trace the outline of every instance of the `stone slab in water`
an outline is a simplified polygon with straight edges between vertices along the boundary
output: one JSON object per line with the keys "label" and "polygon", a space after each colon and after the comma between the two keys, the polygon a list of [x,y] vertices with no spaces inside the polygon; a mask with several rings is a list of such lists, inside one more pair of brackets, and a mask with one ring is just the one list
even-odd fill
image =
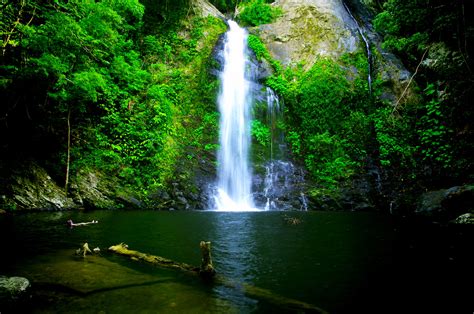
{"label": "stone slab in water", "polygon": [[0,304],[3,304],[18,300],[25,296],[31,286],[29,280],[23,277],[12,277],[0,276]]}

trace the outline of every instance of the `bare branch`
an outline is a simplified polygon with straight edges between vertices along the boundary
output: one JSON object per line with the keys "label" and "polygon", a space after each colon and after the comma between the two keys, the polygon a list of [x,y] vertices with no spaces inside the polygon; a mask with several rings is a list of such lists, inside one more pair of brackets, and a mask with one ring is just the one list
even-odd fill
{"label": "bare branch", "polygon": [[393,115],[396,110],[397,110],[400,103],[402,99],[405,95],[408,90],[409,86],[410,86],[413,79],[417,73],[419,68],[423,61],[426,55],[429,50],[429,48],[427,48],[423,54],[421,59],[415,70],[415,71],[412,76],[411,76],[409,81],[402,94],[398,99],[391,113]]}

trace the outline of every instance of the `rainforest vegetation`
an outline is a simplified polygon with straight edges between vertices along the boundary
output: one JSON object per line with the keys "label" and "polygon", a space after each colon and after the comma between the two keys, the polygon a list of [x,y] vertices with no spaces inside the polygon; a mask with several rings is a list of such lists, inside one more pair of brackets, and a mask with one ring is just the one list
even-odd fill
{"label": "rainforest vegetation", "polygon": [[[214,18],[197,18],[185,19],[189,6],[187,2],[162,3],[151,1],[141,3],[137,0],[123,1],[26,1],[2,1],[2,19],[3,53],[1,87],[3,96],[2,111],[2,159],[33,158],[41,160],[58,181],[67,184],[67,167],[70,174],[83,167],[93,167],[122,178],[125,183],[144,193],[162,185],[173,172],[177,159],[183,156],[185,146],[195,146],[197,152],[206,147],[206,129],[214,137],[216,118],[214,100],[218,85],[209,70],[213,63],[210,55],[218,35],[225,31],[225,22]],[[196,43],[203,38],[206,42],[199,48]]]}
{"label": "rainforest vegetation", "polygon": [[[0,86],[2,103],[0,109],[0,151],[2,179],[7,184],[8,171],[18,162],[33,159],[41,163],[58,183],[68,189],[69,178],[81,169],[95,169],[120,178],[121,182],[144,196],[161,188],[166,188],[184,164],[188,171],[180,172],[182,176],[191,176],[194,165],[202,158],[212,159],[216,148],[218,115],[215,100],[219,85],[215,72],[217,65],[212,52],[220,36],[226,29],[224,21],[213,17],[202,18],[194,15],[192,3],[188,1],[116,0],[91,1],[85,0],[1,0],[2,59],[0,65]],[[259,60],[266,59],[273,68],[273,74],[263,83],[275,90],[284,101],[287,115],[284,128],[293,153],[305,166],[314,182],[311,192],[313,197],[324,194],[337,194],[341,187],[349,185],[352,178],[365,172],[369,163],[381,170],[387,191],[412,195],[425,190],[472,182],[473,122],[474,75],[473,50],[474,24],[472,4],[467,1],[427,0],[380,0],[369,3],[374,12],[373,25],[383,38],[383,48],[396,54],[412,74],[406,86],[416,91],[416,97],[408,97],[404,90],[394,104],[382,97],[383,78],[376,76],[370,89],[367,80],[369,62],[365,53],[345,54],[337,61],[321,58],[308,70],[301,63],[285,67],[272,58],[257,34],[249,35],[249,45]],[[250,27],[271,22],[283,12],[263,0],[237,1],[216,0],[212,3],[224,13],[238,13],[237,21]],[[253,134],[262,145],[268,133],[262,125],[255,121]],[[374,64],[380,57],[372,46]]]}

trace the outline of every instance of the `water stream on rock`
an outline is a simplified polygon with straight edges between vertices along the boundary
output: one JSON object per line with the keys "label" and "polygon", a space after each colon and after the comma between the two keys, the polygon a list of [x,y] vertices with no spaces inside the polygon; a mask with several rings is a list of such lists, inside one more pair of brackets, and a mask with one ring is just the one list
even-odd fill
{"label": "water stream on rock", "polygon": [[348,6],[347,6],[345,2],[343,2],[344,7],[354,22],[361,37],[364,42],[367,54],[368,66],[368,76],[367,78],[369,90],[369,95],[373,94],[372,93],[372,79],[371,74],[372,68],[371,70],[372,64],[372,54],[370,48],[370,44],[366,36],[365,35],[363,30],[359,23],[352,13]]}

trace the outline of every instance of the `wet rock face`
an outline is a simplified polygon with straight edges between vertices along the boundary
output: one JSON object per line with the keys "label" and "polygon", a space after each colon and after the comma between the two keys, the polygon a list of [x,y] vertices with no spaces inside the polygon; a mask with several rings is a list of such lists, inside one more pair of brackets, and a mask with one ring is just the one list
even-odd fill
{"label": "wet rock face", "polygon": [[286,66],[304,61],[306,68],[310,68],[318,56],[337,58],[345,52],[353,52],[358,48],[359,40],[355,23],[348,14],[341,1],[335,0],[331,1],[323,0],[279,0],[273,4],[282,9],[284,13],[274,23],[262,25],[254,29],[268,48],[273,57],[280,61]]}
{"label": "wet rock face", "polygon": [[253,182],[252,186],[254,201],[257,208],[268,210],[297,210],[306,211],[310,205],[307,196],[308,186],[310,182],[305,180],[306,173],[302,167],[288,160],[272,160],[262,164],[258,163],[254,165],[254,169]]}
{"label": "wet rock face", "polygon": [[369,41],[372,49],[373,76],[380,80],[381,95],[378,97],[384,101],[395,105],[404,92],[403,98],[400,103],[411,102],[415,102],[419,101],[414,82],[413,81],[407,90],[405,89],[412,74],[407,70],[399,58],[389,51],[382,48],[382,44],[383,40],[382,36],[375,31],[373,26],[372,21],[376,14],[377,6],[376,1],[370,0],[343,0],[352,14],[357,20],[361,29]]}
{"label": "wet rock face", "polygon": [[44,169],[35,163],[31,162],[29,163],[25,163],[22,169],[18,169],[18,175],[13,175],[11,188],[14,202],[18,205],[18,208],[23,208],[27,209],[32,208],[50,210],[55,210],[76,207],[72,199],[67,197],[63,189],[58,186],[56,182],[52,179]]}
{"label": "wet rock face", "polygon": [[100,177],[96,173],[90,172],[84,172],[79,175],[78,179],[75,184],[72,185],[72,191],[78,204],[80,204],[86,208],[109,208],[113,206],[113,202],[105,195],[103,193],[99,187],[100,183]]}
{"label": "wet rock face", "polygon": [[9,209],[32,210],[57,210],[85,208],[86,209],[104,209],[125,207],[128,208],[139,208],[144,206],[133,193],[123,188],[118,178],[94,171],[79,171],[78,174],[71,177],[71,181],[67,196],[64,188],[57,183],[47,172],[47,171],[35,162],[28,161],[9,175],[8,190],[4,191],[5,195],[0,195],[0,206],[7,204]]}

